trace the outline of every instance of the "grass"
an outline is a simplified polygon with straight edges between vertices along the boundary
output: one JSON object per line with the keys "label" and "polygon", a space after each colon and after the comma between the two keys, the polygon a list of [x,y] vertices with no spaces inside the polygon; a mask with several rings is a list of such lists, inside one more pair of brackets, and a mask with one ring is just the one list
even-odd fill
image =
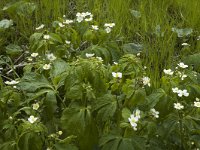
{"label": "grass", "polygon": [[[15,15],[16,14],[8,16],[16,21],[17,30],[20,34],[21,39],[16,34],[14,39],[22,43],[28,41],[28,37],[34,32],[34,28],[42,23],[47,25],[65,14],[69,18],[73,18],[76,12],[87,11],[91,11],[94,15],[96,21],[102,24],[106,22],[115,22],[116,26],[113,35],[118,36],[122,36],[126,42],[130,42],[139,43],[144,45],[144,63],[148,69],[148,74],[154,82],[155,88],[160,86],[159,80],[163,69],[167,67],[171,67],[172,62],[177,55],[181,49],[177,43],[188,41],[194,42],[190,39],[177,39],[176,35],[170,31],[172,27],[183,28],[192,28],[196,33],[194,34],[198,35],[200,30],[200,8],[200,1],[196,0],[125,0],[61,0],[54,1],[50,0],[28,0],[37,4],[37,8],[35,12],[32,16],[24,15],[25,16]],[[132,15],[130,10],[135,10],[141,12],[141,17],[137,18]],[[155,35],[156,27],[159,27],[164,34],[164,37]],[[12,0],[1,0],[0,4],[0,8],[3,8],[3,6]],[[195,45],[194,44],[193,49],[189,49],[189,54],[200,51],[195,49]],[[3,12],[0,12],[0,15],[3,19]]]}

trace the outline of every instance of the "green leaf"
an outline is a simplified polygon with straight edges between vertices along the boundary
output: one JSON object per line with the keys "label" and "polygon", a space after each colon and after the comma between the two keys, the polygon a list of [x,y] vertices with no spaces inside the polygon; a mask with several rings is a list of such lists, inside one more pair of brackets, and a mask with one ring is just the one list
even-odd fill
{"label": "green leaf", "polygon": [[23,51],[21,47],[17,45],[12,44],[8,44],[10,45],[6,46],[6,53],[10,55],[17,55],[21,53]]}
{"label": "green leaf", "polygon": [[49,118],[50,120],[53,118],[55,111],[56,113],[57,106],[57,102],[56,95],[54,91],[50,91],[46,94],[46,98],[44,102],[44,106],[45,106],[44,110],[47,118],[46,117],[47,121]]}
{"label": "green leaf", "polygon": [[60,35],[53,33],[51,33],[49,34],[52,40],[58,42],[62,44],[63,42],[60,36]]}
{"label": "green leaf", "polygon": [[41,137],[42,136],[40,136],[35,133],[26,133],[22,135],[19,140],[18,145],[20,150],[41,150],[43,145],[43,141]]}
{"label": "green leaf", "polygon": [[56,150],[79,150],[76,146],[69,144],[63,144],[57,143],[53,146],[55,146]]}
{"label": "green leaf", "polygon": [[172,31],[177,33],[178,35],[178,37],[182,37],[190,35],[193,31],[194,30],[190,28],[180,29],[176,28],[172,28]]}
{"label": "green leaf", "polygon": [[156,90],[150,95],[146,97],[147,105],[148,109],[154,108],[156,105],[164,95],[166,95],[165,91],[162,89],[158,89]]}
{"label": "green leaf", "polygon": [[12,26],[13,25],[13,21],[12,20],[4,19],[0,21],[0,29],[6,29]]}
{"label": "green leaf", "polygon": [[38,89],[44,88],[53,89],[53,88],[45,77],[35,73],[28,73],[24,75],[21,80],[19,84],[18,84],[20,88],[21,89],[28,92],[34,92]]}
{"label": "green leaf", "polygon": [[124,44],[122,47],[123,51],[127,54],[136,54],[141,51],[142,51],[143,47],[143,45],[139,44],[131,43],[127,43],[129,44]]}
{"label": "green leaf", "polygon": [[14,141],[10,141],[6,142],[0,145],[0,150],[18,150],[17,145],[18,144]]}
{"label": "green leaf", "polygon": [[128,108],[123,108],[122,111],[122,116],[125,122],[129,122],[128,121],[129,116],[130,118],[131,112]]}
{"label": "green leaf", "polygon": [[78,135],[84,132],[87,127],[87,126],[91,124],[91,113],[90,109],[92,108],[88,107],[75,106],[70,108],[65,108],[65,110],[63,112],[61,119],[62,127],[67,130],[70,134]]}
{"label": "green leaf", "polygon": [[98,98],[95,103],[94,106],[94,110],[98,112],[97,114],[97,118],[102,119],[100,120],[105,121],[113,117],[116,111],[117,107],[117,103],[116,96],[109,94],[107,94],[103,96]]}

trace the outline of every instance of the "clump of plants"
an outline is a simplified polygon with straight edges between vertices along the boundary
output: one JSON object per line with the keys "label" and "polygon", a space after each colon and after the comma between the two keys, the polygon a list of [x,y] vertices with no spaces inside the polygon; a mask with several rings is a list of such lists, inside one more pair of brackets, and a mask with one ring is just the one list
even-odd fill
{"label": "clump of plants", "polygon": [[200,147],[199,141],[200,119],[199,121],[200,109],[200,75],[190,66],[181,61],[175,62],[174,68],[164,68],[161,80],[162,84],[160,88],[156,89],[151,87],[153,82],[146,72],[146,69],[152,69],[144,66],[139,54],[125,54],[123,42],[117,38],[112,36],[112,31],[115,30],[115,23],[107,23],[101,24],[93,20],[94,16],[89,12],[76,13],[75,19],[71,20],[64,16],[53,22],[50,28],[43,24],[38,25],[31,37],[27,48],[18,50],[15,54],[11,53],[1,59],[2,63],[0,99],[0,117],[1,121],[0,126],[0,149],[5,150],[39,150],[43,149],[50,150],[60,150],[64,149],[77,150],[93,150],[97,149],[108,150],[170,149],[195,149]]}

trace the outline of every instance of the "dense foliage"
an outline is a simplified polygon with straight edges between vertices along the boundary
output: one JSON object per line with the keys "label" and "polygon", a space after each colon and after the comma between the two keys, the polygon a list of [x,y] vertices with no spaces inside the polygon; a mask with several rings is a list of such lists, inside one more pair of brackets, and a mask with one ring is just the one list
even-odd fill
{"label": "dense foliage", "polygon": [[[0,76],[0,150],[66,150],[137,150],[152,149],[159,150],[166,149],[195,150],[200,148],[200,67],[199,56],[200,40],[198,27],[193,28],[184,28],[172,27],[165,31],[157,23],[151,33],[142,33],[144,28],[136,26],[137,29],[127,29],[127,26],[121,26],[121,33],[117,34],[119,25],[113,21],[104,22],[107,18],[101,20],[89,12],[78,12],[54,17],[55,21],[39,23],[45,15],[34,20],[33,14],[37,15],[36,10],[46,4],[29,1],[21,1],[9,3],[4,2],[2,17],[0,24]],[[129,13],[142,25],[144,20],[142,12],[131,9]],[[125,37],[125,30],[136,33],[133,37]],[[144,43],[135,43],[137,41]]]}

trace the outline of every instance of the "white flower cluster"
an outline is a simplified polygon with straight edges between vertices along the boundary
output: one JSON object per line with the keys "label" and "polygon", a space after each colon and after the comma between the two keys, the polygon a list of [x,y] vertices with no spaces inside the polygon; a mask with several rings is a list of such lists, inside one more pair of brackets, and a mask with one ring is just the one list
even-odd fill
{"label": "white flower cluster", "polygon": [[122,78],[122,73],[120,72],[112,72],[112,76],[115,78]]}
{"label": "white flower cluster", "polygon": [[104,25],[106,33],[110,33],[112,28],[115,26],[115,23],[105,23]]}
{"label": "white flower cluster", "polygon": [[165,74],[169,75],[173,75],[174,72],[170,69],[165,69],[163,70]]}
{"label": "white flower cluster", "polygon": [[89,12],[81,12],[83,13],[78,12],[76,15],[77,18],[75,19],[79,22],[82,22],[85,18],[85,22],[86,20],[88,22],[93,20],[93,15]]}
{"label": "white flower cluster", "polygon": [[148,77],[143,77],[142,80],[144,85],[148,85],[150,88],[151,83],[150,85],[150,78]]}
{"label": "white flower cluster", "polygon": [[177,93],[179,97],[185,96],[186,97],[190,96],[189,95],[188,91],[186,89],[182,90],[181,90],[176,87],[174,88],[172,88],[173,93]]}
{"label": "white flower cluster", "polygon": [[154,116],[155,118],[159,118],[159,112],[157,111],[153,108],[150,110],[150,114]]}
{"label": "white flower cluster", "polygon": [[199,98],[196,98],[196,101],[194,102],[194,106],[200,108],[200,103]]}
{"label": "white flower cluster", "polygon": [[184,106],[179,103],[174,103],[174,108],[178,110],[184,109]]}
{"label": "white flower cluster", "polygon": [[140,117],[140,110],[137,109],[137,110],[132,113],[134,114],[131,114],[131,115],[128,119],[130,123],[134,130],[137,130],[137,122],[139,121]]}

